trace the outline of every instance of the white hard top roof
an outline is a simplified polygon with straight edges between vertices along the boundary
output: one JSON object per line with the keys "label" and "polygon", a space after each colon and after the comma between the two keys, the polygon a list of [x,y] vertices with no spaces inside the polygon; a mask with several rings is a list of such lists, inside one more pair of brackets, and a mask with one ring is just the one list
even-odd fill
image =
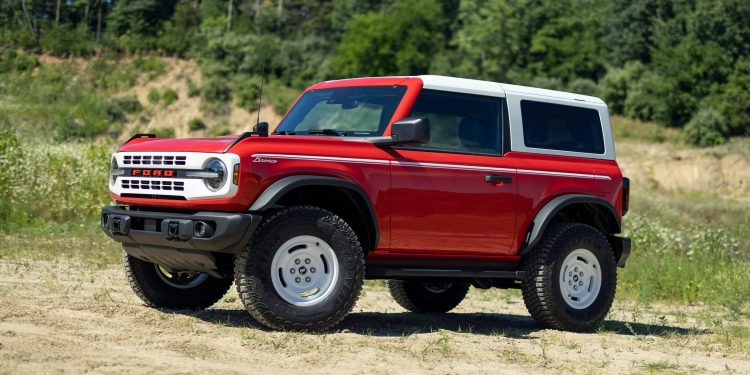
{"label": "white hard top roof", "polygon": [[444,76],[430,75],[422,75],[417,77],[423,81],[423,88],[437,90],[487,96],[506,97],[506,93],[511,93],[549,97],[553,98],[582,101],[586,102],[604,104],[604,101],[596,97],[559,91],[515,85],[486,81]]}

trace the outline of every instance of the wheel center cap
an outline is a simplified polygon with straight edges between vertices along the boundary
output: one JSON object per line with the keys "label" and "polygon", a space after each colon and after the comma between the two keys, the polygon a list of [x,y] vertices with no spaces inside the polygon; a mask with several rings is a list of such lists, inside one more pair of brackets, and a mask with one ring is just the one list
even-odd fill
{"label": "wheel center cap", "polygon": [[306,274],[307,270],[306,267],[303,266],[298,269],[299,274],[303,275]]}

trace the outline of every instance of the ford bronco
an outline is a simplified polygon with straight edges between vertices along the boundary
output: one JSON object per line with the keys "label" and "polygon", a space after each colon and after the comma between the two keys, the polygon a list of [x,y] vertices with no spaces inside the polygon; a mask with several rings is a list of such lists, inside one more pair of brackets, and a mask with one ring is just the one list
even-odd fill
{"label": "ford bronco", "polygon": [[100,223],[105,233],[124,247],[124,268],[134,292],[149,306],[176,309],[205,309],[223,298],[233,282],[247,311],[263,325],[280,330],[325,330],[339,323],[352,309],[366,279],[386,279],[392,297],[404,308],[417,313],[442,313],[457,307],[472,286],[479,288],[520,288],[531,316],[544,326],[576,332],[595,328],[609,311],[616,291],[616,267],[623,267],[630,253],[630,240],[620,236],[622,215],[628,210],[629,184],[617,165],[607,105],[596,97],[491,82],[436,76],[349,79],[323,82],[306,89],[271,134],[265,122],[238,136],[192,139],[163,139],[140,133],[123,144],[112,157],[109,187],[116,206],[104,206]]}

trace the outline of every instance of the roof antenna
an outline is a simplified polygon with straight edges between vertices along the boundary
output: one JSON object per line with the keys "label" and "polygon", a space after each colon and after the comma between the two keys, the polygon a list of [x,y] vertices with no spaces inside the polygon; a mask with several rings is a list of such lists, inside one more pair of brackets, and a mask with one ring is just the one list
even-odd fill
{"label": "roof antenna", "polygon": [[256,125],[253,128],[253,132],[261,136],[268,136],[269,131],[269,127],[267,122],[260,123],[260,113],[262,106],[263,83],[264,83],[265,70],[266,58],[263,58],[262,68],[260,88],[258,109]]}

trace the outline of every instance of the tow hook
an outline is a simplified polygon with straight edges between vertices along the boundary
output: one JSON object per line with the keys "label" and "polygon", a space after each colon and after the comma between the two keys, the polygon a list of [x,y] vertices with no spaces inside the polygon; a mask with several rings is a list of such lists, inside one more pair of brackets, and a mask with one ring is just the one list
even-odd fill
{"label": "tow hook", "polygon": [[102,225],[105,230],[109,230],[112,234],[119,235],[126,235],[129,233],[131,226],[131,220],[129,216],[123,215],[103,215],[102,220]]}

